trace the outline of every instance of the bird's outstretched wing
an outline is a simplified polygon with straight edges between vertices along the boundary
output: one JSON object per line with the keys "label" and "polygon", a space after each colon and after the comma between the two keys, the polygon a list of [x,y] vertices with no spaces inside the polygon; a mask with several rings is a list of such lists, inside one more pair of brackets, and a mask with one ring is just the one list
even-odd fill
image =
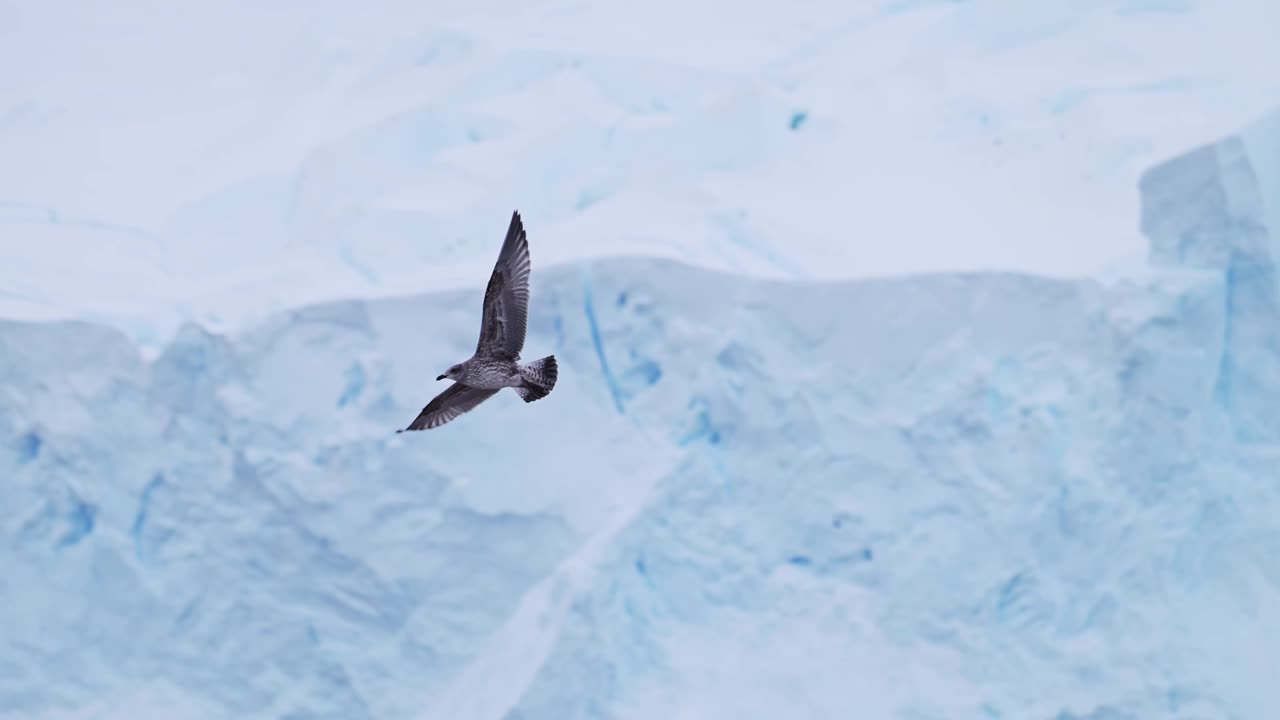
{"label": "bird's outstretched wing", "polygon": [[477,356],[516,359],[523,348],[526,334],[529,293],[528,284],[531,264],[525,231],[518,210],[512,216],[508,230],[485,293],[480,336],[476,351]]}
{"label": "bird's outstretched wing", "polygon": [[494,390],[475,388],[459,383],[455,383],[431,400],[408,427],[397,432],[422,430],[438,427],[471,410],[498,392]]}

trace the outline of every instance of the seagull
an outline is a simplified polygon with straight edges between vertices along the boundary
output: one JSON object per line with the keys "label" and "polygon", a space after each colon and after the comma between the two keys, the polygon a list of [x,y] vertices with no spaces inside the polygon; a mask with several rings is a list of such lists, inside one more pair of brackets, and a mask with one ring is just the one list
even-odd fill
{"label": "seagull", "polygon": [[508,230],[485,292],[479,341],[472,357],[449,368],[437,380],[451,379],[455,382],[429,402],[410,425],[396,433],[436,428],[470,411],[502,389],[510,387],[527,403],[546,397],[555,386],[558,370],[555,355],[550,355],[524,365],[519,362],[526,335],[529,295],[528,283],[531,265],[525,230],[518,210],[513,212]]}

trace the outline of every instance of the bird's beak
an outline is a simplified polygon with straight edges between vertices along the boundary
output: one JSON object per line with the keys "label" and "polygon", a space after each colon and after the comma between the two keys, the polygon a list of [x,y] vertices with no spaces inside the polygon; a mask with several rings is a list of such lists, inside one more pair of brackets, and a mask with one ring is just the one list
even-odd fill
{"label": "bird's beak", "polygon": [[439,381],[445,379],[446,376],[442,374],[437,377],[437,381]]}

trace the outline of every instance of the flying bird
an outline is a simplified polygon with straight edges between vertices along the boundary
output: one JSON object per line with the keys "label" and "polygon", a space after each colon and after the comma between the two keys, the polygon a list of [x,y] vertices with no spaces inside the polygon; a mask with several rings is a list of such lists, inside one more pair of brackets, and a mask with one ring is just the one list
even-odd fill
{"label": "flying bird", "polygon": [[429,402],[409,426],[396,432],[423,430],[438,427],[468,412],[504,388],[511,387],[527,403],[546,397],[554,388],[558,373],[557,363],[553,354],[523,365],[519,361],[526,335],[529,295],[528,283],[531,265],[526,235],[519,212],[515,211],[485,292],[479,339],[473,356],[445,371],[436,380],[452,379],[454,383]]}

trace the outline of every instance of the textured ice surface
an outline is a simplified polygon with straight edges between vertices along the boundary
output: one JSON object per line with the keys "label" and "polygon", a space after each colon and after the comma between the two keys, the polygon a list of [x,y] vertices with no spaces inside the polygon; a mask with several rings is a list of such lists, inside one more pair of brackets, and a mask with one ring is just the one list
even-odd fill
{"label": "textured ice surface", "polygon": [[1233,319],[1223,329],[1227,351],[1223,353],[1215,388],[1219,401],[1229,407],[1242,439],[1280,440],[1280,419],[1275,414],[1280,402],[1280,368],[1268,361],[1280,352],[1280,279],[1277,275],[1277,261],[1280,257],[1280,111],[1275,111],[1244,132],[1157,167],[1143,177],[1144,197],[1143,229],[1152,237],[1152,261],[1157,265],[1213,270],[1224,277],[1224,300]]}
{"label": "textured ice surface", "polygon": [[516,206],[527,214],[537,267],[588,257],[650,255],[763,278],[836,279],[914,272],[1000,269],[1073,276],[1144,254],[1146,245],[1134,226],[1137,176],[1150,164],[1248,123],[1280,97],[1275,0],[1060,0],[1056,2],[931,2],[927,0],[820,0],[799,6],[755,0],[724,5],[683,0],[556,2],[382,0],[372,5],[307,0],[160,3],[148,0],[7,3],[0,28],[0,314],[23,319],[88,318],[115,323],[154,349],[185,319],[216,329],[242,329],[279,310],[319,301],[457,289],[487,270],[503,218]]}
{"label": "textured ice surface", "polygon": [[535,271],[529,347],[561,358],[561,381],[551,398],[528,407],[508,393],[433,433],[392,436],[439,386],[429,380],[473,345],[480,289],[305,307],[229,337],[189,326],[152,362],[122,333],[86,323],[0,325],[0,424],[4,509],[0,516],[0,718],[777,718],[1267,718],[1280,701],[1280,534],[1276,403],[1280,351],[1266,330],[1276,311],[1273,183],[1280,156],[1254,155],[1280,135],[1275,117],[1155,168],[1143,178],[1144,226],[1152,238],[1153,272],[1118,284],[988,272],[803,285],[734,276],[655,259],[613,259]]}

